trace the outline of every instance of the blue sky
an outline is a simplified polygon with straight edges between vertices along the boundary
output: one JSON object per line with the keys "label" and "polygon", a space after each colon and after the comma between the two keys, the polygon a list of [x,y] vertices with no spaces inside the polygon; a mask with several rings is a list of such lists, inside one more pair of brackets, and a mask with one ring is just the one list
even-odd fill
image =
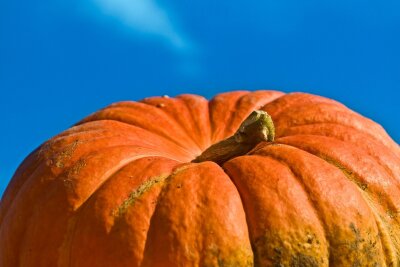
{"label": "blue sky", "polygon": [[0,146],[0,196],[4,190],[16,168],[26,155],[48,138],[62,131],[90,113],[112,102],[123,100],[138,100],[147,96],[168,94],[172,96],[183,93],[195,93],[210,97],[219,92],[237,89],[275,89],[287,92],[300,91],[313,93],[333,98],[383,125],[396,142],[400,141],[399,115],[400,63],[400,0],[379,1],[375,0],[297,1],[286,0],[278,1],[204,1],[108,0],[20,0],[22,1],[0,1],[0,111],[2,115]]}

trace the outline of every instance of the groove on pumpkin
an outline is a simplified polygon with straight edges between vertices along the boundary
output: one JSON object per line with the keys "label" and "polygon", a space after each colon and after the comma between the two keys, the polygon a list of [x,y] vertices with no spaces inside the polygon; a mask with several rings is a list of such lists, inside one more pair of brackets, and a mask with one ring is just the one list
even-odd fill
{"label": "groove on pumpkin", "polygon": [[338,162],[329,157],[313,154],[339,169],[344,175],[346,177],[356,185],[364,199],[367,203],[371,210],[374,216],[380,236],[382,246],[386,253],[384,253],[385,259],[388,266],[399,266],[399,262],[396,262],[396,258],[400,258],[399,252],[393,245],[395,241],[390,233],[389,226],[383,219],[383,217],[379,215],[379,211],[377,210],[376,205],[371,196],[366,192],[367,186],[363,187],[364,183],[361,183],[359,178],[354,175],[352,171],[349,170]]}
{"label": "groove on pumpkin", "polygon": [[[311,198],[309,198],[309,201],[310,205],[314,211],[315,214],[321,223],[321,227],[322,226],[325,239],[328,248],[328,255],[326,255],[326,258],[330,264],[332,261],[333,254],[331,250],[332,238],[327,234],[328,232],[328,228],[327,223],[324,219],[323,215],[321,214],[321,210],[317,202],[316,202]],[[262,156],[271,158],[286,166],[296,180],[300,186],[304,191],[306,195],[310,196],[311,194],[310,190],[308,188],[304,182],[300,177],[302,176],[298,174],[297,174],[283,158],[278,157],[271,155],[262,155]],[[307,266],[313,267],[319,265],[296,265],[294,264],[293,266]],[[277,144],[273,143],[268,146],[279,146],[282,144]],[[294,259],[294,263],[295,263],[298,255],[295,257],[291,259]],[[302,263],[301,259],[299,263]],[[300,258],[304,258],[305,257],[300,257]],[[305,256],[307,255],[301,254]],[[313,263],[313,261],[310,262]]]}
{"label": "groove on pumpkin", "polygon": [[129,197],[121,203],[121,205],[113,211],[114,216],[119,216],[123,215],[127,211],[129,207],[133,206],[138,199],[147,192],[154,186],[157,184],[162,184],[166,179],[169,175],[170,174],[161,174],[161,175],[153,177],[152,177],[140,185],[137,189],[130,193]]}
{"label": "groove on pumpkin", "polygon": [[360,193],[370,208],[374,216],[376,223],[380,236],[382,247],[385,251],[384,255],[387,266],[400,266],[399,262],[396,262],[396,258],[400,259],[400,253],[392,246],[396,241],[389,232],[389,226],[383,219],[380,215],[372,198],[368,193],[368,184],[360,181],[360,177],[357,177],[352,171],[348,169],[337,161],[325,155],[322,155],[296,147],[321,159],[340,170],[344,175],[347,178],[356,185],[360,192]]}

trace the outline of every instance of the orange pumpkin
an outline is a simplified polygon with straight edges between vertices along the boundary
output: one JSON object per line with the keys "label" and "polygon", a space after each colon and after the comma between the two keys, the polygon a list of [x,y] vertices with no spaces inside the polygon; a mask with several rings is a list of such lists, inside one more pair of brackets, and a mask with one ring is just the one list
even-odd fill
{"label": "orange pumpkin", "polygon": [[379,125],[332,100],[314,95],[299,93],[284,94],[276,91],[237,91],[219,94],[210,101],[196,95],[182,95],[175,98],[163,97],[147,98],[139,102],[122,102],[113,104],[89,116],[75,126],[49,140],[28,156],[16,172],[3,196],[0,206],[0,267],[27,266],[31,267],[166,266],[400,266],[400,148]]}

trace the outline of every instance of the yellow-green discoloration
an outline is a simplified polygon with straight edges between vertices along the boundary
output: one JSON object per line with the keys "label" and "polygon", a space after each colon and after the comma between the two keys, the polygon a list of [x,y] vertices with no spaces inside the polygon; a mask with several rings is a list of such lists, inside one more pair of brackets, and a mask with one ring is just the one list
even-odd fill
{"label": "yellow-green discoloration", "polygon": [[205,250],[205,254],[204,254],[199,266],[216,267],[227,267],[234,266],[247,267],[254,266],[253,259],[253,254],[250,248],[244,247],[232,248],[230,252],[223,255],[218,247],[214,244],[210,244]]}
{"label": "yellow-green discoloration", "polygon": [[167,174],[164,174],[159,176],[153,177],[149,179],[140,185],[135,191],[131,192],[129,196],[114,212],[115,215],[120,216],[124,214],[130,206],[134,205],[137,199],[147,192],[148,191],[155,185],[159,183],[163,183],[168,176]]}
{"label": "yellow-green discoloration", "polygon": [[354,183],[363,191],[367,191],[368,189],[368,184],[360,181],[360,178],[355,176],[355,174],[351,171],[349,170],[338,162],[326,157],[322,156],[319,156],[324,160],[337,168],[342,171],[342,172],[348,179]]}
{"label": "yellow-green discoloration", "polygon": [[70,144],[62,151],[56,156],[55,163],[56,167],[61,168],[63,168],[65,164],[65,161],[69,159],[72,155],[73,153],[76,149],[79,142],[79,140],[75,140]]}

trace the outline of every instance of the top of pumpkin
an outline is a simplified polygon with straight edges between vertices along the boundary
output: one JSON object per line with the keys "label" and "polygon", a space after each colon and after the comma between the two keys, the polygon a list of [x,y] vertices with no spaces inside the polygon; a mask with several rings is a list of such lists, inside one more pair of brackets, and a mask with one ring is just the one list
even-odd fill
{"label": "top of pumpkin", "polygon": [[274,141],[275,133],[274,125],[271,117],[267,112],[260,110],[256,110],[251,113],[241,124],[238,130],[234,135],[211,146],[191,162],[215,161],[217,164],[221,164],[230,159],[247,153],[259,143],[263,141],[271,142]]}

